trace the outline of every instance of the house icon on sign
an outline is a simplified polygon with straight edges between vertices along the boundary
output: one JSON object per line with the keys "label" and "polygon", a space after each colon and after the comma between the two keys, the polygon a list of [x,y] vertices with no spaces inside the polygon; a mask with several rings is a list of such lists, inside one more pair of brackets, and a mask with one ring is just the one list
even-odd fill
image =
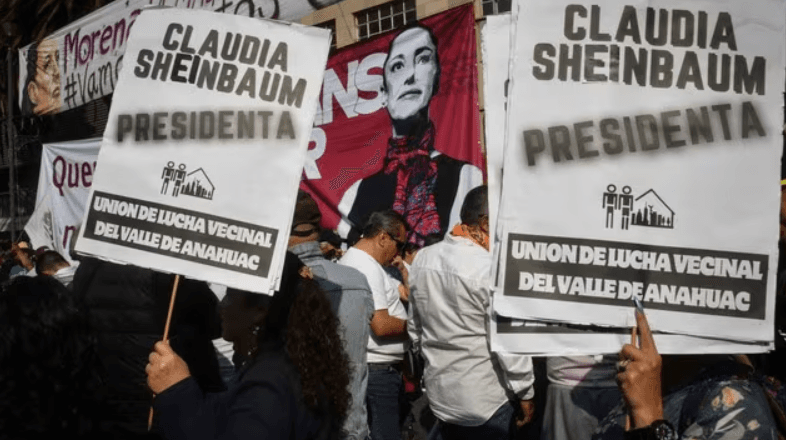
{"label": "house icon on sign", "polygon": [[651,189],[635,199],[631,222],[632,225],[651,227],[669,228],[673,230],[674,224],[675,213],[658,195],[654,190]]}
{"label": "house icon on sign", "polygon": [[212,200],[213,195],[215,188],[205,171],[201,168],[200,168],[188,174],[185,179],[181,187],[180,194],[183,195],[187,195]]}

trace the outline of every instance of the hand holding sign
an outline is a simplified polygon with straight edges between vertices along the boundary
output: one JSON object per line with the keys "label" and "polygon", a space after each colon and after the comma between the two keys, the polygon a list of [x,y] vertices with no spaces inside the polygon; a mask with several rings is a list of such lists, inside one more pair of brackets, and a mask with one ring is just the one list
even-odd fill
{"label": "hand holding sign", "polygon": [[145,369],[148,376],[148,384],[150,388],[155,394],[159,394],[173,385],[191,376],[188,367],[184,360],[175,353],[167,341],[160,341],[155,344],[154,349],[149,356],[149,362]]}
{"label": "hand holding sign", "polygon": [[663,406],[661,386],[661,357],[658,353],[646,316],[637,310],[636,313],[637,327],[639,331],[640,348],[630,344],[624,345],[620,353],[620,359],[627,362],[624,367],[617,375],[617,381],[627,405],[632,419],[632,428],[638,428],[650,425],[655,420],[663,419]]}

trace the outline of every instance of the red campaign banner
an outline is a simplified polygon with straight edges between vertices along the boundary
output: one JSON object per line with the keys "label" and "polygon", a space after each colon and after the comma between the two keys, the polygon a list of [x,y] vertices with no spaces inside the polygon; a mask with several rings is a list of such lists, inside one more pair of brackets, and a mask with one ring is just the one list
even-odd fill
{"label": "red campaign banner", "polygon": [[[467,190],[484,182],[485,166],[480,144],[480,135],[475,27],[473,7],[468,4],[419,21],[417,28],[397,30],[374,39],[339,50],[328,61],[306,161],[301,187],[313,195],[323,214],[322,227],[338,230],[344,237],[353,223],[359,227],[364,214],[382,208],[393,208],[403,214],[411,224],[419,225],[421,237],[410,235],[409,241],[421,243],[423,236],[430,235],[438,221],[440,235],[450,228],[460,207]],[[398,136],[404,134],[425,145],[431,153],[428,165],[415,166],[408,162],[405,168],[411,174],[409,186],[403,186],[399,171],[393,171],[390,140],[394,133]],[[418,186],[424,175],[426,184]]]}

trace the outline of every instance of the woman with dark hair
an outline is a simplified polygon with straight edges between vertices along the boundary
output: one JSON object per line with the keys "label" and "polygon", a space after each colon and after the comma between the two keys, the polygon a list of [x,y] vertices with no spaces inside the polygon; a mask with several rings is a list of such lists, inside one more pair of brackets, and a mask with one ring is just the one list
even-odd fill
{"label": "woman with dark hair", "polygon": [[338,320],[331,310],[329,301],[313,280],[306,276],[305,265],[293,254],[287,253],[280,290],[272,297],[229,288],[222,304],[223,338],[233,342],[239,369],[237,382],[225,393],[204,394],[190,376],[187,365],[172,351],[167,342],[157,343],[146,368],[149,386],[157,395],[154,402],[156,428],[168,439],[320,439],[337,438],[348,407],[350,396],[348,392],[349,366],[338,332]]}
{"label": "woman with dark hair", "polygon": [[0,438],[20,439],[67,438],[93,438],[96,422],[101,419],[99,395],[102,385],[94,343],[84,314],[72,294],[58,281],[50,277],[21,277],[14,278],[2,291],[0,298]]}

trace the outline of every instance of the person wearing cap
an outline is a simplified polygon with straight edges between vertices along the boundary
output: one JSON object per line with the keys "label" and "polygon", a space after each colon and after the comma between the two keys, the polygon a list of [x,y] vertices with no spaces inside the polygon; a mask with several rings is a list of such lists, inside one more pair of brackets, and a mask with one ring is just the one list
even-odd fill
{"label": "person wearing cap", "polygon": [[403,417],[406,413],[401,405],[405,402],[403,381],[401,376],[403,359],[408,345],[406,330],[407,314],[404,304],[409,290],[390,276],[384,269],[400,254],[407,241],[407,225],[403,216],[392,210],[373,212],[363,228],[361,238],[344,255],[338,263],[355,268],[365,275],[373,295],[374,313],[371,322],[371,336],[368,343],[368,383],[366,401],[371,438],[375,440],[400,440]]}
{"label": "person wearing cap", "polygon": [[371,319],[374,311],[374,304],[370,288],[365,276],[354,268],[338,264],[326,259],[319,245],[321,213],[315,201],[308,192],[299,189],[289,242],[289,251],[298,256],[302,262],[309,267],[320,288],[326,292],[332,308],[340,323],[339,331],[351,368],[349,387],[351,398],[350,406],[343,427],[343,438],[354,440],[365,440],[369,434],[365,401],[368,377],[367,354]]}

